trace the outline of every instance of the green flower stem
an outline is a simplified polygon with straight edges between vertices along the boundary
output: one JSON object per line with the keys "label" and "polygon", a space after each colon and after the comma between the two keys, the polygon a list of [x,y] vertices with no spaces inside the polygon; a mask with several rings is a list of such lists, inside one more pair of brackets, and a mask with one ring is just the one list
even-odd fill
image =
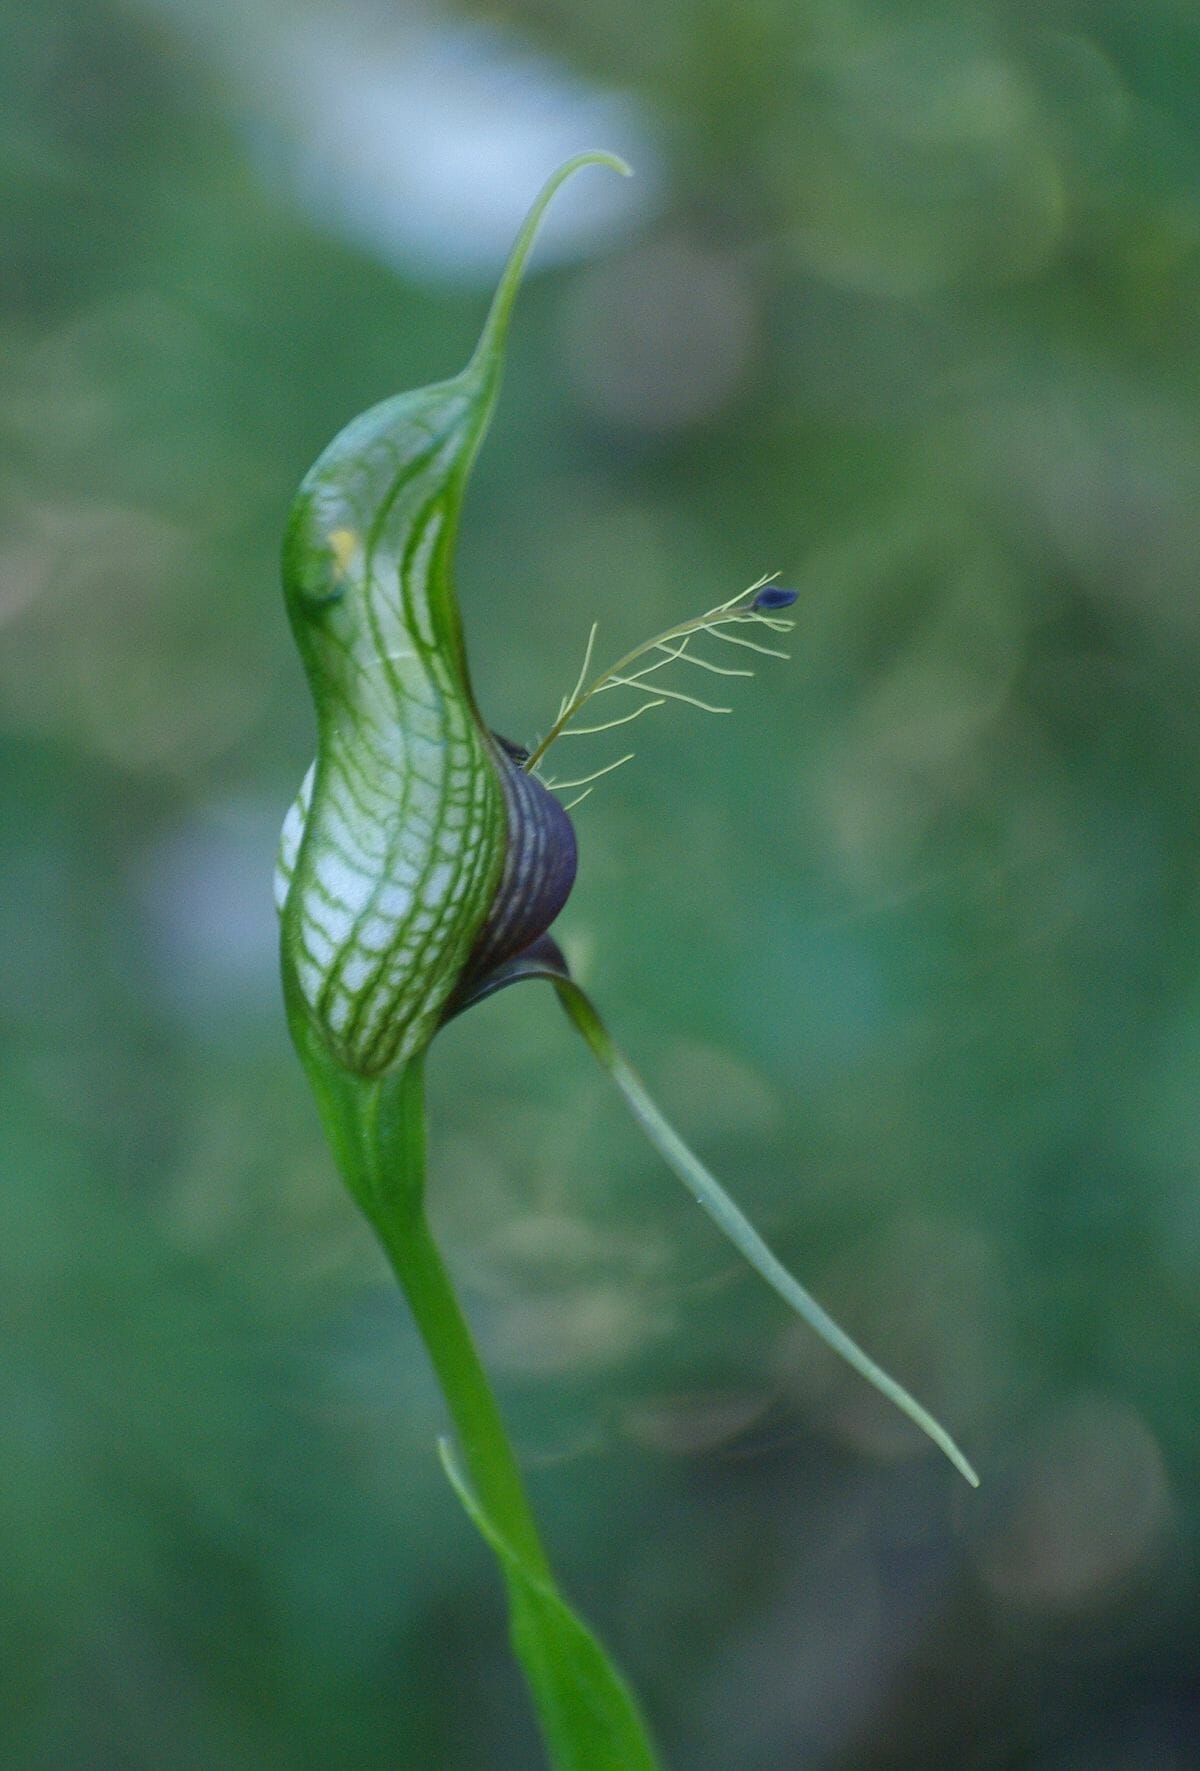
{"label": "green flower stem", "polygon": [[403,1137],[387,1139],[390,1156],[400,1158],[404,1168],[374,1176],[372,1222],[409,1305],[429,1355],[453,1423],[467,1474],[484,1513],[530,1571],[552,1585],[552,1576],[502,1418],[465,1317],[428,1224],[423,1203],[425,1155],[423,1056],[409,1063],[403,1077]]}
{"label": "green flower stem", "polygon": [[494,1554],[508,1590],[511,1636],[536,1709],[554,1771],[661,1771],[634,1699],[602,1648],[558,1593],[500,1412],[425,1215],[424,1053],[381,1078],[362,1078],[347,1072],[311,1032],[285,964],[293,1029],[332,1148],[349,1188],[375,1230],[409,1304],[436,1373],[462,1452],[464,1475],[444,1442],[440,1449],[446,1474],[465,1510]]}

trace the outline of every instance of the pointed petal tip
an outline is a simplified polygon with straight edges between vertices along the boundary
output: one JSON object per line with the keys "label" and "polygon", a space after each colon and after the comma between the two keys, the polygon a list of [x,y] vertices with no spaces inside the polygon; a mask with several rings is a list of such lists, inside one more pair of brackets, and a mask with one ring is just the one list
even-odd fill
{"label": "pointed petal tip", "polygon": [[576,168],[591,164],[603,165],[625,177],[634,177],[633,169],[623,158],[606,150],[586,150],[568,162],[560,170],[562,177],[569,176]]}
{"label": "pointed petal tip", "polygon": [[603,166],[625,177],[632,176],[632,170],[623,159],[605,150],[587,150],[568,159],[549,176],[536,197],[520,229],[499,282],[476,349],[462,375],[493,380],[498,373],[510,314],[529,254],[546,210],[560,187],[576,172],[588,166]]}

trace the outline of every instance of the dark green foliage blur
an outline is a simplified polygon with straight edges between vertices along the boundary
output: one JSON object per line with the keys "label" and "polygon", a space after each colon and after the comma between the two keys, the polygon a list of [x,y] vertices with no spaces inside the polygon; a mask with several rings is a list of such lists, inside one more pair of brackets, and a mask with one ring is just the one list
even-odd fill
{"label": "dark green foliage blur", "polygon": [[[505,1405],[564,1584],[630,1674],[675,1771],[1181,1771],[1200,1766],[1200,989],[1197,909],[1200,635],[1200,20],[1181,0],[1056,5],[670,0],[657,5],[519,4],[486,10],[487,31],[586,88],[623,91],[649,144],[643,207],[580,260],[535,273],[519,304],[505,394],[466,509],[459,583],[480,704],[516,740],[546,728],[598,618],[600,662],[775,569],[800,592],[791,661],[731,686],[732,717],[667,707],[635,728],[638,757],[580,806],[581,881],[560,927],[575,965],[666,1108],[817,1295],[947,1423],[984,1475],[978,1496],[744,1272],[629,1127],[543,989],[512,990],[450,1028],[431,1061],[433,1212]],[[292,490],[318,450],[356,409],[462,366],[492,276],[400,262],[326,216],[289,160],[313,118],[282,92],[300,37],[347,114],[320,120],[332,155],[413,38],[473,22],[382,3],[3,0],[0,64],[0,1419],[0,1763],[9,1771],[527,1771],[540,1762],[489,1562],[438,1467],[439,1400],[380,1256],[336,1181],[282,1023],[269,896],[273,840],[311,748],[310,708],[281,611],[276,548]],[[511,219],[566,151],[629,145],[588,132],[534,165]],[[627,749],[616,733],[555,758],[584,772]],[[417,134],[404,177],[428,185]],[[463,107],[463,144],[489,120]]]}

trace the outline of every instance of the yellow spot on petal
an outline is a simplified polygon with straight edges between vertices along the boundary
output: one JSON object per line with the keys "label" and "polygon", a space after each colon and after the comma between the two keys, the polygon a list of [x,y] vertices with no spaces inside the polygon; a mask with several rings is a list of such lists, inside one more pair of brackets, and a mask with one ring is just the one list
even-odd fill
{"label": "yellow spot on petal", "polygon": [[358,536],[355,530],[345,528],[332,530],[328,537],[339,575],[345,575],[358,545]]}

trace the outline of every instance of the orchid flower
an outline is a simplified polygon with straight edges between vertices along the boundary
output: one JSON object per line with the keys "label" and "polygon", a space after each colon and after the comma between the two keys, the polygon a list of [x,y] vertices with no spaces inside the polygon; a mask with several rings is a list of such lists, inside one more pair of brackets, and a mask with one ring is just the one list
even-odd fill
{"label": "orchid flower", "polygon": [[[472,690],[452,575],[455,535],[468,476],[497,399],[511,308],[541,217],[559,185],[584,165],[629,170],[611,155],[589,152],[566,163],[545,184],[518,236],[472,358],[458,376],[384,401],[346,425],[305,476],[288,521],[282,562],[287,608],[317,713],[317,756],[284,823],[275,882],[288,1021],[343,1178],[381,1240],[427,1344],[456,1430],[463,1470],[446,1443],[442,1458],[461,1500],[497,1555],[509,1589],[511,1625],[553,1762],[562,1771],[632,1771],[657,1764],[633,1699],[600,1648],[558,1594],[494,1400],[425,1218],[423,1067],[427,1049],[445,1022],[506,985],[545,979],[656,1150],[754,1268],[822,1338],[919,1425],[973,1484],[976,1475],[946,1432],[839,1328],[775,1257],[739,1209],[664,1118],[612,1039],[549,932],[571,892],[578,854],[570,815],[551,789],[588,786],[594,777],[548,782],[539,771],[552,742],[625,724],[670,699],[727,712],[661,678],[667,667],[686,663],[723,676],[745,675],[746,652],[781,655],[763,640],[791,626],[782,613],[795,595],[768,580],[653,639],[589,682],[594,628],[579,680],[544,738],[529,750],[495,735],[482,718]],[[576,723],[584,706],[617,689],[634,698],[628,711],[597,726]],[[719,662],[693,648],[705,635],[741,648]]]}

